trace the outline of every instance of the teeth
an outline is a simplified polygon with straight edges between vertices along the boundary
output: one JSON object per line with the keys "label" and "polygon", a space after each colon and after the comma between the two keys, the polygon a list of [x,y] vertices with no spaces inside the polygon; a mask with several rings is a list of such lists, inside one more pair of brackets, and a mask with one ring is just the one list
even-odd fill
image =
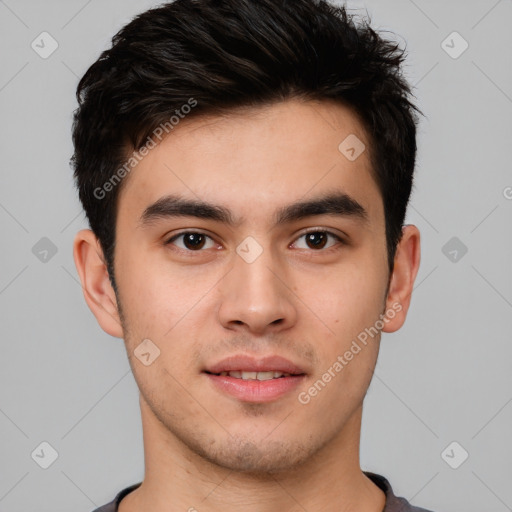
{"label": "teeth", "polygon": [[256,376],[257,380],[262,381],[270,380],[274,378],[274,373],[273,371],[269,371],[267,372],[258,372]]}
{"label": "teeth", "polygon": [[283,372],[273,371],[258,372],[244,371],[223,371],[218,375],[225,376],[229,376],[234,378],[238,378],[244,380],[256,380],[263,381],[270,380],[274,378],[287,377],[291,375]]}

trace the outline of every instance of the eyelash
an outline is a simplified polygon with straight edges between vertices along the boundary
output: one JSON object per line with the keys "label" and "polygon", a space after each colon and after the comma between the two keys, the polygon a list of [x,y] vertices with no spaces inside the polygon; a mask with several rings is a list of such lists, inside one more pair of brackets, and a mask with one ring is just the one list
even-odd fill
{"label": "eyelash", "polygon": [[[301,234],[296,240],[306,236],[312,233],[323,233],[336,239],[336,241],[339,243],[325,249],[310,249],[311,252],[321,252],[325,253],[330,251],[339,249],[337,244],[347,245],[344,239],[338,235],[330,231],[323,229],[312,229]],[[170,245],[177,239],[187,234],[197,234],[205,236],[213,241],[213,238],[204,232],[198,231],[188,230],[190,231],[184,231],[178,234],[174,235],[166,241],[164,245]],[[202,249],[197,250],[183,249],[179,247],[176,249],[187,253],[197,253],[205,251]]]}

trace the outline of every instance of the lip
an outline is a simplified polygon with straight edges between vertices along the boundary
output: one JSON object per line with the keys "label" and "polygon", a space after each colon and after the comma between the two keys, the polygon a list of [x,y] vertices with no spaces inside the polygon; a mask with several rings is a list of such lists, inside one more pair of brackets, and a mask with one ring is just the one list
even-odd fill
{"label": "lip", "polygon": [[[246,355],[232,355],[206,368],[203,372],[218,391],[228,395],[242,402],[263,403],[274,401],[288,394],[297,388],[306,377],[306,371],[289,360],[280,356],[273,355],[257,358]],[[255,372],[276,371],[291,374],[284,377],[262,381],[253,379],[245,380],[229,376],[215,375],[227,371],[248,371]]]}
{"label": "lip", "polygon": [[211,374],[218,374],[224,371],[250,371],[254,372],[277,371],[294,375],[304,375],[306,371],[286,358],[275,355],[271,355],[259,358],[254,357],[247,355],[232,355],[202,370]]}
{"label": "lip", "polygon": [[223,393],[227,394],[242,402],[263,403],[274,401],[295,390],[305,378],[305,374],[299,375],[293,375],[264,381],[252,380],[245,380],[228,376],[223,376],[205,373],[205,374],[216,388]]}

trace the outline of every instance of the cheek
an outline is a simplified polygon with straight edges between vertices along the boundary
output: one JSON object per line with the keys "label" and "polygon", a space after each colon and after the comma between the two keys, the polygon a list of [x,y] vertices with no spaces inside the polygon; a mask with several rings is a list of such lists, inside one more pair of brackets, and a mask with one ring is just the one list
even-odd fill
{"label": "cheek", "polygon": [[169,263],[163,255],[131,247],[126,247],[124,251],[119,250],[119,257],[117,267],[119,269],[118,278],[119,289],[123,298],[123,308],[129,321],[137,324],[139,330],[151,332],[155,336],[162,337],[183,317],[187,315],[201,298],[205,290],[214,283],[214,276],[209,276],[202,271],[202,276],[193,271],[193,266],[186,266],[180,267]]}
{"label": "cheek", "polygon": [[[352,266],[332,274],[322,287],[318,282],[312,292],[318,296],[310,298],[318,315],[329,329],[322,327],[327,336],[319,336],[319,331],[312,326],[306,327],[316,339],[316,348],[320,363],[314,382],[322,381],[327,383],[328,392],[324,393],[318,402],[318,407],[334,408],[338,403],[355,404],[361,401],[371,380],[378,354],[380,333],[374,328],[382,311],[384,290],[381,275],[371,271],[361,272],[359,266]],[[334,413],[333,422],[338,417]]]}
{"label": "cheek", "polygon": [[305,319],[309,322],[313,319],[328,335],[333,336],[338,340],[337,346],[346,342],[348,338],[355,336],[366,327],[373,325],[378,318],[384,304],[383,299],[385,288],[383,277],[372,261],[373,267],[368,263],[361,262],[357,264],[350,264],[328,269],[321,274],[303,273],[300,278],[303,284],[298,288],[307,291],[299,294],[305,305],[310,308],[311,312],[304,309],[306,315]]}
{"label": "cheek", "polygon": [[[215,307],[212,303],[213,294],[205,294],[220,279],[214,271],[207,273],[201,270],[201,275],[191,267],[173,268],[161,261],[152,261],[146,256],[144,265],[134,257],[125,259],[123,263],[123,272],[119,287],[126,324],[125,341],[128,350],[133,354],[138,345],[145,339],[149,339],[157,348],[159,352],[158,358],[155,362],[155,371],[145,372],[145,367],[140,370],[152,380],[157,368],[162,366],[182,382],[188,372],[196,371],[197,355],[200,351],[200,342],[205,339],[204,332],[205,320],[212,317]],[[171,378],[164,373],[157,378]]]}

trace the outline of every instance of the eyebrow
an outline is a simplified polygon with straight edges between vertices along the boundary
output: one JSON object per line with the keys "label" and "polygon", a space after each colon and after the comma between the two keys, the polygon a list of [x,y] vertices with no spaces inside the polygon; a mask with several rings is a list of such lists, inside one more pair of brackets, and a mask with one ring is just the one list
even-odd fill
{"label": "eyebrow", "polygon": [[[344,192],[335,192],[306,201],[301,201],[287,205],[276,210],[273,219],[276,226],[314,216],[327,215],[352,218],[364,224],[368,224],[369,218],[367,210],[356,200]],[[180,196],[171,194],[160,198],[145,209],[139,220],[140,227],[144,227],[162,219],[178,217],[193,217],[205,220],[211,220],[233,226],[243,223],[245,219],[235,219],[232,212],[228,208],[201,200],[187,199]]]}

